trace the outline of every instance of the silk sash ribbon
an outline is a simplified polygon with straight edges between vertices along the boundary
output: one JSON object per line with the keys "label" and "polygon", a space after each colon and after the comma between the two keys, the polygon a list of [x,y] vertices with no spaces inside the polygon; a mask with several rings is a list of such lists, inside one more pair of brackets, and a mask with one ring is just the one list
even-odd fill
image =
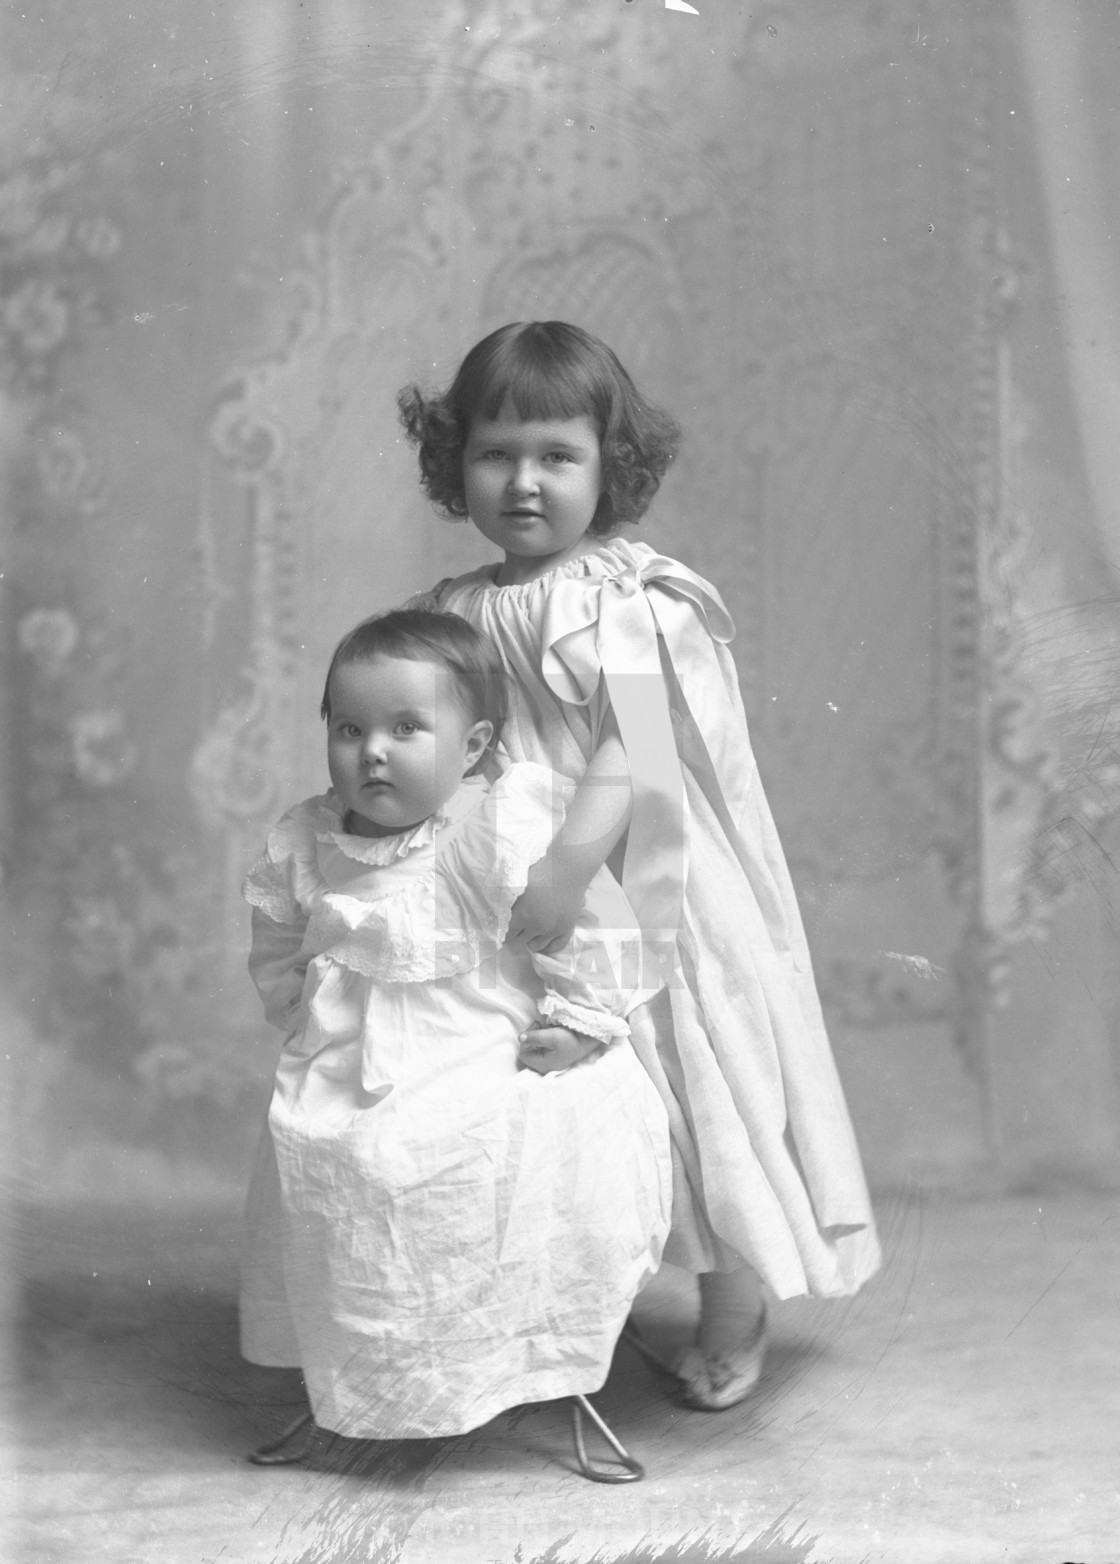
{"label": "silk sash ribbon", "polygon": [[[673,941],[680,926],[688,864],[688,826],[685,790],[661,658],[663,646],[672,663],[674,649],[673,623],[680,600],[687,601],[715,640],[729,642],[735,632],[728,612],[716,589],[681,563],[652,553],[639,564],[602,581],[597,620],[563,625],[564,611],[551,616],[542,668],[547,682],[560,699],[589,701],[594,690],[573,688],[573,669],[565,663],[561,642],[582,630],[595,633],[597,656],[631,772],[632,812],[623,867],[623,885],[647,941]],[[585,615],[592,602],[584,580],[581,606]],[[644,588],[651,583],[664,590],[648,595]]]}

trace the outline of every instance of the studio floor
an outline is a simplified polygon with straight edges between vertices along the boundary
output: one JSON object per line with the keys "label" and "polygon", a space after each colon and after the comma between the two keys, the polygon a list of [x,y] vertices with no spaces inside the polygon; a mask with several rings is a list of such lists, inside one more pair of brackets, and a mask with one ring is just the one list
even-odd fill
{"label": "studio floor", "polygon": [[[15,1366],[23,1383],[6,1466],[11,1534],[2,1557],[24,1564],[492,1564],[609,1560],[759,1560],[766,1564],[995,1564],[1118,1564],[1120,1550],[1120,1198],[1081,1191],[968,1201],[920,1192],[879,1205],[888,1258],[881,1277],[857,1299],[834,1305],[790,1303],[775,1311],[773,1347],[758,1394],[738,1410],[716,1415],[684,1410],[624,1344],[597,1404],[648,1467],[647,1481],[628,1487],[591,1486],[574,1472],[566,1406],[523,1407],[462,1440],[319,1448],[314,1468],[254,1469],[243,1457],[299,1410],[293,1375],[247,1367],[236,1352],[234,1211],[76,1208],[28,1211],[11,1250],[23,1280]],[[688,1330],[692,1296],[681,1274],[664,1271],[640,1303],[647,1331],[663,1344]]]}

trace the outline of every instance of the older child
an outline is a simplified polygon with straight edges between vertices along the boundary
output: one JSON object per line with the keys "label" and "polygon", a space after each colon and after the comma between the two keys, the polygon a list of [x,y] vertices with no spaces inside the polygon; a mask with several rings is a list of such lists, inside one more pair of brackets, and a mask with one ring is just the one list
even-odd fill
{"label": "older child", "polygon": [[504,737],[512,757],[550,765],[578,786],[568,817],[513,912],[513,928],[546,949],[573,926],[584,888],[608,859],[616,866],[648,941],[672,947],[677,980],[633,1026],[633,1040],[670,1113],[675,1157],[674,1223],[666,1258],[700,1273],[701,1313],[697,1339],[676,1364],[688,1401],[715,1411],[741,1402],[759,1378],[766,1338],[761,1278],[777,1296],[851,1294],[878,1268],[878,1245],[860,1162],[822,1018],[796,899],[753,758],[729,645],[734,629],[717,590],[687,567],[629,539],[675,453],[679,432],[672,420],[646,402],[613,352],[589,333],[560,321],[504,326],[471,349],[446,392],[428,398],[412,386],[399,398],[406,431],[418,444],[422,481],[430,497],[453,517],[467,516],[503,559],[438,587],[424,602],[465,616],[499,647],[514,684],[513,712]]}

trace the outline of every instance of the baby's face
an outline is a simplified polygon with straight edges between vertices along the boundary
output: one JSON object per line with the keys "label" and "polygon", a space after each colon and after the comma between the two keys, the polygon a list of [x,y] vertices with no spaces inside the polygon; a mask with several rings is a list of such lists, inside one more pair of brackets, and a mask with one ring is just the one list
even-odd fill
{"label": "baby's face", "polygon": [[473,720],[464,710],[452,673],[440,663],[378,656],[374,661],[342,665],[331,675],[328,762],[332,786],[349,815],[348,829],[360,835],[381,836],[402,832],[428,818],[454,795],[464,776],[481,755],[493,732],[490,722]]}

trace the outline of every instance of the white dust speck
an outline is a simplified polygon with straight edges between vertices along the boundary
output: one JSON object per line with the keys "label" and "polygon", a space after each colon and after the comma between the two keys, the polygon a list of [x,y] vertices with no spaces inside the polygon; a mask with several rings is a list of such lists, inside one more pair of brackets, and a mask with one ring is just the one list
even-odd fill
{"label": "white dust speck", "polygon": [[932,980],[944,975],[943,970],[924,957],[891,951],[884,951],[884,956],[889,959],[898,961],[908,970],[928,980]]}

